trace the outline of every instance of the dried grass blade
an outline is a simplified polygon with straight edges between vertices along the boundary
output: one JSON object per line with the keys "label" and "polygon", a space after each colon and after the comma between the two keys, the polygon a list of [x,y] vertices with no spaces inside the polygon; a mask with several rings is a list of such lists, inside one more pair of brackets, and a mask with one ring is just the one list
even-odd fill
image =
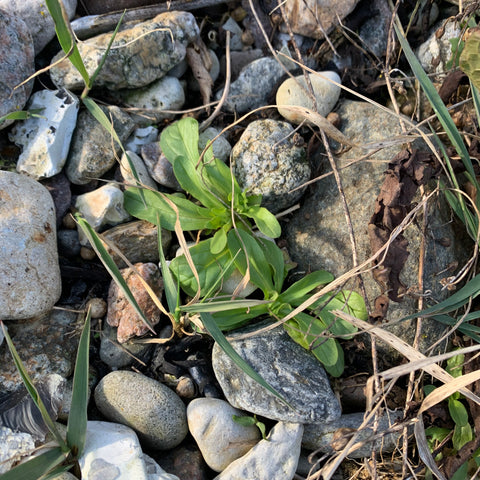
{"label": "dried grass blade", "polygon": [[417,448],[418,446],[419,455],[423,462],[432,472],[439,480],[447,480],[445,476],[441,473],[436,464],[432,456],[427,442],[423,421],[420,417],[414,426],[414,432]]}

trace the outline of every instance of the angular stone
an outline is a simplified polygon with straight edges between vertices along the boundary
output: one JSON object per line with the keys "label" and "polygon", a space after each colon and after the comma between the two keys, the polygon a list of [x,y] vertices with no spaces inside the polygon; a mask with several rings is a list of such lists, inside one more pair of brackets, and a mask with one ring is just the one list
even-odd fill
{"label": "angular stone", "polygon": [[158,184],[176,191],[183,191],[174,174],[172,165],[162,152],[158,141],[154,143],[148,144],[142,147],[142,156],[149,172],[152,177]]}
{"label": "angular stone", "polygon": [[[31,93],[33,86],[33,81],[30,81],[17,88],[16,87],[23,82],[33,74],[35,70],[34,59],[34,49],[32,37],[29,29],[22,19],[18,17],[13,13],[9,13],[10,5],[8,1],[8,9],[2,9],[0,5],[0,117],[9,113],[23,109]],[[12,124],[14,120],[8,120],[0,123],[0,130]]]}
{"label": "angular stone", "polygon": [[[138,263],[134,265],[138,273],[129,268],[122,269],[121,273],[127,285],[130,289],[141,310],[152,325],[156,325],[160,320],[161,312],[152,299],[146,290],[141,281],[138,274],[143,278],[151,288],[156,296],[161,299],[163,291],[163,282],[158,267],[152,263]],[[123,343],[135,336],[142,336],[150,330],[136,312],[116,282],[112,280],[109,290],[108,297],[108,306],[107,321],[110,326],[118,327],[117,336],[119,343]]]}
{"label": "angular stone", "polygon": [[190,432],[196,441],[207,464],[215,471],[220,472],[226,468],[234,461],[246,454],[261,438],[259,429],[254,425],[244,426],[234,421],[233,416],[245,416],[243,412],[234,408],[226,402],[220,399],[210,398],[197,398],[190,402],[187,409],[187,418]]}
{"label": "angular stone", "polygon": [[61,282],[57,251],[55,211],[52,198],[45,187],[29,177],[6,171],[0,171],[0,237],[2,248],[2,261],[0,265],[0,319],[23,319],[43,314],[51,310],[61,294]]}
{"label": "angular stone", "polygon": [[15,433],[9,428],[0,426],[0,444],[3,448],[0,448],[0,474],[5,473],[11,469],[15,463],[19,461],[22,457],[27,455],[34,451],[35,447],[35,442],[32,436],[26,433],[19,432]]}
{"label": "angular stone", "polygon": [[232,149],[231,158],[234,173],[241,187],[251,194],[262,194],[262,205],[275,213],[291,206],[302,197],[304,189],[299,189],[292,191],[310,179],[311,171],[306,155],[305,147],[296,145],[292,137],[293,127],[286,122],[264,119],[266,120],[257,120],[249,124],[238,141]]}
{"label": "angular stone", "polygon": [[15,125],[9,136],[10,140],[24,148],[17,164],[17,171],[28,175],[36,179],[48,178],[60,173],[66,161],[73,132],[75,128],[79,104],[77,97],[64,89],[52,91],[48,90],[42,90],[33,94],[28,103],[28,110],[42,109],[40,116],[30,118]]}
{"label": "angular stone", "polygon": [[341,415],[339,402],[332,391],[326,374],[321,364],[314,356],[292,340],[282,327],[276,328],[242,340],[236,340],[235,336],[258,330],[259,325],[240,330],[231,336],[230,342],[234,349],[274,388],[282,395],[292,408],[288,406],[246,374],[227,356],[215,342],[212,354],[212,365],[216,376],[229,403],[234,407],[272,419],[289,422],[308,423],[319,423],[333,421]]}
{"label": "angular stone", "polygon": [[139,436],[140,440],[153,449],[168,450],[180,444],[188,432],[185,407],[181,399],[165,385],[138,373],[129,371],[120,370],[112,372],[103,378],[96,388],[94,394],[96,405],[105,417],[112,421],[124,424],[134,429]]}
{"label": "angular stone", "polygon": [[[173,11],[161,14],[150,20],[139,23],[132,27],[128,26],[118,33],[105,62],[95,81],[96,86],[103,86],[113,90],[142,87],[162,77],[173,67],[185,57],[186,47],[191,41],[199,35],[199,30],[194,17],[192,13]],[[84,61],[86,69],[91,76],[100,64],[106,48],[111,38],[111,33],[107,33],[92,38],[78,44],[79,53]],[[84,83],[80,75],[67,58],[51,68],[50,73],[53,82],[57,85],[73,90],[83,88]],[[65,53],[61,52],[52,59],[52,64],[62,57]]]}
{"label": "angular stone", "polygon": [[152,143],[157,141],[159,133],[158,128],[151,126],[136,129],[128,139],[125,144],[125,149],[140,154],[142,146]]}
{"label": "angular stone", "polygon": [[[99,178],[114,165],[121,151],[120,146],[114,141],[110,132],[103,128],[97,120],[86,110],[81,110],[78,116],[77,125],[74,132],[65,171],[70,181],[75,184],[80,185],[88,183],[94,179]],[[113,120],[113,127],[122,143],[127,139],[136,126],[129,116],[116,106],[109,107],[100,107],[109,119]]]}
{"label": "angular stone", "polygon": [[266,440],[262,440],[245,455],[234,462],[213,480],[242,480],[246,479],[265,480],[277,479],[288,480],[293,480],[300,455],[303,426],[302,424],[279,422],[270,432]]}

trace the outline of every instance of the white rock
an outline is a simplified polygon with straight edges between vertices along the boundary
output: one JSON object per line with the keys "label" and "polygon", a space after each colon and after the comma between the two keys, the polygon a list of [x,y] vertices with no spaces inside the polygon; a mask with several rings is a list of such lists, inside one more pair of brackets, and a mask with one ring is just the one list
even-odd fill
{"label": "white rock", "polygon": [[147,480],[148,477],[144,462],[142,458],[143,454],[137,436],[133,430],[123,425],[98,421],[88,421],[87,426],[85,449],[79,460],[82,478],[89,479],[99,478]]}
{"label": "white rock", "polygon": [[[123,194],[119,187],[113,184],[107,184],[91,192],[78,196],[75,205],[76,209],[82,214],[92,227],[96,230],[100,229],[103,225],[116,225],[128,220],[130,217],[123,206]],[[87,245],[88,243],[84,235],[82,230],[79,230],[79,237],[82,245]]]}
{"label": "white rock", "polygon": [[152,126],[141,128],[136,129],[126,142],[125,147],[126,150],[139,154],[142,146],[155,142],[157,140],[159,132],[157,127]]}
{"label": "white rock", "polygon": [[28,455],[35,450],[35,442],[33,438],[30,434],[21,432],[15,433],[9,428],[0,425],[0,474],[6,473],[12,466],[24,456]]}
{"label": "white rock", "polygon": [[[166,76],[158,80],[143,88],[132,89],[128,90],[122,90],[118,92],[125,103],[135,108],[152,110],[178,110],[182,108],[185,101],[185,95],[184,90],[178,78],[170,76]],[[148,116],[154,117],[157,122],[164,119],[173,118],[174,115],[170,113],[146,112]]]}
{"label": "white rock", "polygon": [[[300,75],[294,79],[290,78],[284,81],[277,90],[276,101],[279,113],[286,119],[292,123],[299,124],[305,119],[301,114],[279,107],[283,105],[289,105],[308,108],[314,110],[314,105],[308,95],[308,90],[304,76]],[[317,104],[318,113],[325,117],[333,109],[339,98],[341,90],[339,86],[333,84],[328,79],[332,80],[337,83],[342,82],[337,73],[330,71],[325,71],[318,74],[309,74],[310,80]]]}
{"label": "white rock", "polygon": [[[213,152],[215,157],[220,159],[226,163],[229,158],[232,148],[230,144],[222,134],[213,142],[212,146]],[[219,134],[220,130],[214,127],[209,127],[199,134],[199,149],[203,150],[207,144]]]}
{"label": "white rock", "polygon": [[33,94],[28,105],[27,110],[42,109],[38,117],[32,117],[16,124],[9,135],[10,140],[24,148],[17,164],[17,172],[25,173],[36,179],[48,178],[60,173],[66,161],[73,132],[75,128],[79,104],[78,97],[63,89],[53,91],[47,90],[42,90]]}
{"label": "white rock", "polygon": [[255,426],[243,426],[233,421],[233,415],[240,416],[246,415],[241,411],[233,407],[224,400],[213,398],[197,398],[190,402],[187,409],[187,418],[190,432],[196,441],[206,462],[211,469],[220,472],[226,468],[234,461],[246,454],[261,438],[259,429]]}
{"label": "white rock", "polygon": [[164,471],[151,457],[144,453],[142,458],[145,464],[146,470],[147,470],[148,480],[180,480],[176,475],[170,474]]}
{"label": "white rock", "polygon": [[215,478],[215,480],[242,480],[246,479],[265,480],[277,479],[286,480],[290,480],[294,477],[300,455],[303,426],[302,424],[279,422],[270,432],[266,440],[262,440],[245,455],[234,462]]}
{"label": "white rock", "polygon": [[[0,0],[0,9],[6,10],[13,15],[22,19],[28,27],[34,41],[35,54],[38,54],[55,35],[55,27],[53,19],[48,11],[45,0]],[[77,0],[61,0],[64,6],[69,20],[74,17],[77,5]]]}
{"label": "white rock", "polygon": [[137,182],[133,174],[128,161],[126,154],[127,154],[129,158],[135,169],[139,179],[142,185],[149,187],[157,191],[157,186],[156,184],[150,175],[145,164],[140,156],[135,153],[131,151],[128,151],[122,155],[120,163],[121,172],[125,182],[130,185],[136,185]]}
{"label": "white rock", "polygon": [[18,319],[29,318],[49,312],[61,295],[61,281],[57,249],[55,208],[51,195],[45,187],[33,179],[13,172],[0,171],[0,237],[1,241],[0,284],[0,319]]}

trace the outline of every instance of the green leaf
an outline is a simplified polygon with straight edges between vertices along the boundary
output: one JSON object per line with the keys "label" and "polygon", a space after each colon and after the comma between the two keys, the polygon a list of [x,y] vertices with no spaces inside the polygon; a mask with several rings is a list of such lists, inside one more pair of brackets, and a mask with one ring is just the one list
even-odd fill
{"label": "green leaf", "polygon": [[[179,218],[182,229],[186,231],[198,230],[209,228],[212,218],[208,209],[201,207],[186,199],[178,196],[130,187],[124,193],[124,206],[128,213],[134,217],[149,221],[155,225],[159,217],[161,222],[161,227],[174,232],[177,216],[174,210],[165,199],[166,197],[175,204],[179,212]],[[145,204],[142,199],[142,193],[145,200]]]}
{"label": "green leaf", "polygon": [[460,355],[456,355],[452,357],[447,360],[447,366],[446,368],[447,372],[455,378],[460,377],[462,374],[463,367],[465,359],[465,355],[461,354]]}
{"label": "green leaf", "polygon": [[53,420],[47,410],[44,403],[30,377],[21,359],[20,358],[11,338],[2,321],[0,323],[8,347],[11,354],[17,370],[28,392],[41,414],[43,420],[48,429],[52,434],[63,452],[69,452],[69,448],[58,431]]}
{"label": "green leaf", "polygon": [[27,111],[15,111],[5,115],[1,116],[0,117],[0,124],[5,121],[8,120],[25,120],[32,117],[41,117],[40,113],[41,114],[44,110],[44,107],[39,109],[34,109]]}
{"label": "green leaf", "polygon": [[88,310],[79,343],[76,360],[73,382],[73,387],[71,407],[67,427],[67,443],[76,457],[82,456],[85,444],[87,425],[87,411],[89,396],[89,387],[88,383],[89,375],[89,359],[90,337],[90,310]]}
{"label": "green leaf", "polygon": [[92,247],[95,251],[110,275],[137,313],[142,321],[148,327],[152,333],[155,333],[154,329],[140,308],[136,300],[126,282],[112,258],[104,246],[98,235],[84,218],[79,214],[75,214],[75,219],[89,241]]}
{"label": "green leaf", "polygon": [[279,296],[279,301],[296,306],[300,305],[303,301],[305,296],[321,285],[325,285],[334,280],[334,276],[330,272],[319,270],[308,274],[300,280],[294,283]]}
{"label": "green leaf", "polygon": [[245,374],[249,376],[259,384],[266,389],[281,401],[291,408],[291,406],[278,391],[264,380],[235,350],[225,337],[217,325],[213,317],[208,313],[200,313],[202,321],[206,329],[216,342],[218,345],[228,356]]}
{"label": "green leaf", "polygon": [[262,305],[258,305],[253,307],[230,310],[223,310],[222,312],[212,313],[216,323],[222,331],[228,331],[236,329],[249,323],[254,319],[268,313],[268,307],[269,303]]}
{"label": "green leaf", "polygon": [[274,288],[276,292],[281,292],[287,272],[283,253],[274,241],[255,236],[256,240],[260,246],[266,259],[273,271],[273,276]]}
{"label": "green leaf", "polygon": [[17,466],[0,476],[0,480],[34,480],[38,479],[48,472],[67,458],[68,452],[63,452],[60,447],[55,447],[43,453],[22,464]]}
{"label": "green leaf", "polygon": [[450,433],[451,429],[444,428],[433,426],[432,426],[425,429],[425,433],[427,437],[430,437],[432,441],[435,441],[439,443],[443,441]]}
{"label": "green leaf", "polygon": [[225,248],[227,244],[227,236],[224,229],[222,228],[216,232],[212,238],[212,241],[210,246],[211,248],[211,253],[214,254],[218,254],[222,252]]}
{"label": "green leaf", "polygon": [[452,439],[452,444],[456,450],[460,450],[466,443],[470,442],[473,438],[473,434],[471,426],[467,422],[467,424],[461,426],[459,425],[455,425],[454,431]]}
{"label": "green leaf", "polygon": [[450,478],[450,480],[464,480],[468,478],[469,478],[468,471],[468,461],[466,461],[460,466]]}
{"label": "green leaf", "polygon": [[232,420],[233,418],[234,422],[242,426],[249,427],[249,426],[253,426],[257,423],[256,422],[255,418],[248,416],[244,416],[232,415]]}
{"label": "green leaf", "polygon": [[228,166],[223,163],[220,159],[214,158],[211,163],[205,163],[202,171],[204,179],[208,186],[226,205],[231,206],[231,200],[233,196],[233,208],[238,211],[241,210],[241,197],[242,199],[241,189],[236,179]]}
{"label": "green leaf", "polygon": [[274,215],[270,211],[263,207],[255,206],[251,206],[244,214],[249,217],[254,219],[257,226],[262,233],[267,236],[271,238],[278,238],[281,234],[281,227],[278,221]]}
{"label": "green leaf", "polygon": [[457,426],[464,426],[468,424],[468,413],[465,406],[461,401],[454,399],[450,397],[448,400],[448,406],[450,415]]}

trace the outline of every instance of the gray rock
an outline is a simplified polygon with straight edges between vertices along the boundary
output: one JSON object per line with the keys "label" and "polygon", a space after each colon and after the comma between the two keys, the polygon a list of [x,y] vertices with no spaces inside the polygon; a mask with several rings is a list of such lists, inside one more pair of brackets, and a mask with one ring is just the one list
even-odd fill
{"label": "gray rock", "polygon": [[398,444],[399,440],[403,433],[402,430],[386,434],[385,433],[395,422],[400,421],[403,417],[403,412],[399,411],[392,411],[379,416],[374,432],[374,417],[368,425],[359,430],[364,418],[364,412],[343,415],[338,419],[331,423],[309,425],[305,425],[302,443],[303,447],[309,450],[322,452],[330,455],[344,448],[353,433],[360,432],[355,443],[363,443],[359,447],[348,455],[349,458],[357,458],[370,457],[373,447],[379,453],[385,454],[394,451]]}
{"label": "gray rock", "polygon": [[[93,179],[99,178],[114,165],[121,150],[120,146],[113,140],[110,132],[103,128],[100,124],[86,109],[79,112],[76,128],[74,132],[66,168],[66,174],[71,182],[78,185],[89,183]],[[113,127],[122,143],[127,140],[136,126],[129,116],[116,106],[109,107],[100,107],[108,117],[113,120]]]}
{"label": "gray rock", "polygon": [[105,417],[112,421],[124,424],[134,429],[145,444],[151,448],[164,450],[172,448],[180,444],[188,433],[185,407],[182,401],[174,392],[164,385],[154,380],[135,372],[127,371],[115,371],[104,377],[97,386],[94,394],[96,405]]}
{"label": "gray rock", "polygon": [[[292,259],[298,263],[300,269],[308,270],[326,269],[338,277],[353,267],[350,240],[341,199],[332,174],[313,184],[311,193],[297,214],[286,226],[285,233]],[[401,149],[401,145],[393,145],[375,153],[368,161],[358,162],[364,151],[354,148],[336,157],[336,161],[350,213],[358,250],[359,264],[370,257],[370,250],[367,227],[374,210],[375,201],[382,185],[387,164]],[[428,232],[426,246],[426,259],[423,273],[424,291],[431,290],[435,302],[445,298],[446,292],[441,290],[441,279],[453,274],[450,268],[452,262],[463,258],[463,254],[455,243],[454,233],[448,218],[443,218],[444,209],[432,202],[428,210]],[[342,132],[349,138],[360,145],[401,135],[400,125],[390,115],[366,103],[344,100],[336,111],[342,119]],[[404,232],[409,244],[410,254],[400,278],[408,287],[416,287],[418,280],[418,270],[422,236],[417,226],[412,225]],[[422,320],[422,334],[420,338],[420,351],[424,350],[439,339],[444,329],[442,325],[431,319]],[[387,317],[390,322],[416,312],[416,299],[407,295],[402,303],[391,302]],[[408,320],[386,328],[411,344],[415,334],[416,320]],[[378,341],[377,346],[377,357],[388,364],[398,362],[397,352]],[[380,292],[380,288],[369,273],[362,276],[371,305]],[[331,170],[329,164],[323,164],[322,174]],[[413,146],[422,148],[422,143],[415,142]]]}
{"label": "gray rock", "polygon": [[[52,17],[43,0],[0,0],[0,8],[7,11],[21,19],[25,22],[32,37],[36,56],[55,36],[55,25]],[[67,15],[70,20],[74,17],[77,5],[77,0],[62,0]]]}
{"label": "gray rock", "polygon": [[0,236],[2,247],[2,260],[0,267],[0,319],[24,319],[49,312],[61,295],[61,282],[57,251],[55,210],[52,198],[47,189],[36,181],[26,176],[0,170]]}
{"label": "gray rock", "polygon": [[136,129],[128,139],[125,144],[125,149],[140,154],[142,146],[155,142],[156,142],[159,133],[158,129],[154,126],[146,126],[148,127],[140,128]]}
{"label": "gray rock", "polygon": [[[158,240],[157,226],[142,220],[124,223],[104,231],[103,235],[106,240],[113,243],[126,257],[132,263],[145,263],[150,262],[159,263]],[[167,251],[171,242],[172,236],[172,232],[162,229],[161,233],[163,250]],[[108,249],[118,267],[123,268],[127,266],[125,262],[112,250]]]}
{"label": "gray rock", "polygon": [[[303,75],[286,79],[277,90],[276,99],[276,105],[288,105],[308,108],[316,111],[321,115],[325,117],[329,114],[337,102],[341,92],[341,88],[328,81],[329,78],[337,83],[341,83],[341,79],[337,73],[331,71],[317,72],[320,74],[308,74],[316,102],[316,110],[309,96],[306,81]],[[279,107],[278,111],[286,120],[292,123],[299,124],[306,119],[305,117],[296,112],[283,108]]]}
{"label": "gray rock", "polygon": [[303,423],[317,423],[333,421],[341,415],[340,406],[330,387],[328,379],[322,366],[314,356],[292,340],[282,327],[277,328],[242,340],[235,340],[235,336],[258,329],[258,327],[243,329],[232,335],[230,342],[235,350],[273,387],[291,404],[291,408],[261,386],[249,376],[242,372],[217,344],[213,346],[212,363],[215,374],[229,403],[234,407],[275,420]]}
{"label": "gray rock", "polygon": [[234,173],[241,187],[252,194],[259,194],[263,196],[262,205],[274,212],[278,212],[291,206],[300,199],[305,189],[300,188],[294,192],[290,192],[310,179],[311,172],[304,146],[296,146],[293,136],[293,127],[286,122],[265,119],[251,122],[233,148],[231,156]]}
{"label": "gray rock", "polygon": [[226,468],[234,461],[246,454],[261,438],[259,429],[255,425],[244,426],[234,421],[233,416],[245,416],[243,412],[233,407],[223,400],[211,398],[197,398],[190,402],[187,409],[187,418],[190,432],[196,441],[208,466],[219,473]]}
{"label": "gray rock", "polygon": [[[0,10],[0,117],[12,112],[20,110],[25,106],[33,88],[33,81],[28,82],[18,88],[15,88],[33,74],[35,70],[34,59],[34,47],[32,37],[29,29],[22,19],[18,17],[13,13],[9,13],[10,9],[10,2],[8,2],[9,8]],[[0,130],[13,123],[13,119],[0,123]]]}
{"label": "gray rock", "polygon": [[266,439],[259,442],[252,450],[242,457],[234,462],[215,478],[215,480],[242,480],[246,479],[265,480],[277,479],[290,480],[294,478],[300,454],[303,425],[301,424],[279,422],[271,431]]}
{"label": "gray rock", "polygon": [[[37,317],[29,322],[23,323],[14,335],[10,331],[17,351],[34,383],[40,381],[51,374],[57,374],[66,379],[72,374],[75,360],[75,355],[78,344],[78,330],[76,326],[77,314],[63,310],[54,310],[47,315]],[[15,391],[23,384],[6,345],[4,343],[0,349],[0,390]]]}
{"label": "gray rock", "polygon": [[[270,57],[264,57],[255,60],[242,69],[237,79],[230,85],[229,94],[223,108],[230,112],[245,113],[267,104],[267,99],[275,85],[285,73],[285,69],[274,59]],[[223,88],[215,94],[216,101],[220,99],[223,93]]]}
{"label": "gray rock", "polygon": [[59,253],[68,257],[76,256],[80,254],[81,246],[79,239],[78,230],[59,230],[57,234],[58,240],[58,245]]}
{"label": "gray rock", "polygon": [[[107,58],[95,82],[96,86],[104,86],[113,90],[125,88],[135,88],[145,86],[163,77],[172,68],[185,57],[186,46],[199,35],[199,30],[194,17],[191,13],[173,11],[160,14],[151,20],[139,23],[132,27],[128,26],[118,33]],[[77,44],[79,51],[89,75],[92,75],[100,63],[111,37],[111,33],[107,33]],[[82,88],[84,84],[81,77],[67,58],[51,68],[50,73],[53,82],[58,86],[62,86],[73,90]],[[61,51],[52,61],[52,64],[64,55]]]}
{"label": "gray rock", "polygon": [[136,358],[142,361],[145,361],[152,349],[153,345],[131,342],[127,342],[119,345],[117,341],[117,329],[105,323],[102,333],[100,349],[100,359],[112,368],[121,368],[131,365],[136,362]]}
{"label": "gray rock", "polygon": [[183,191],[174,174],[172,165],[162,152],[158,141],[144,146],[141,151],[142,152],[142,156],[149,172],[152,177],[158,184],[176,191]]}
{"label": "gray rock", "polygon": [[175,115],[171,113],[162,113],[163,110],[179,110],[183,107],[185,100],[185,94],[181,83],[176,77],[170,76],[166,76],[142,88],[123,90],[116,92],[127,106],[140,109],[135,116],[135,120],[137,124],[145,124],[158,123],[163,120],[168,119],[173,119]]}
{"label": "gray rock", "polygon": [[97,478],[112,479],[129,478],[137,480],[148,480],[146,469],[143,459],[143,453],[136,434],[133,430],[124,425],[98,421],[88,421],[87,426],[85,448],[79,460],[79,464],[83,478]]}
{"label": "gray rock", "polygon": [[[241,51],[232,51],[230,55],[231,69],[231,80],[234,81],[237,79],[242,69],[255,60],[260,59],[263,55],[262,49],[253,49]],[[226,56],[222,56],[220,60],[220,72],[224,77],[226,73]]]}
{"label": "gray rock", "polygon": [[[226,138],[222,134],[213,142],[212,147],[214,156],[225,162],[227,162],[229,158],[232,148],[230,144]],[[214,139],[222,131],[214,127],[209,127],[199,134],[199,150],[202,151],[210,141]]]}
{"label": "gray rock", "polygon": [[35,442],[33,437],[26,433],[16,432],[18,433],[13,432],[10,428],[0,426],[0,444],[3,448],[0,448],[0,474],[4,474],[12,468],[15,463],[19,461],[22,457],[30,454],[35,448]]}
{"label": "gray rock", "polygon": [[149,187],[150,189],[157,190],[157,185],[151,177],[144,162],[140,156],[130,150],[123,153],[120,162],[120,168],[122,176],[126,185],[134,186],[138,184],[129,163],[133,164],[135,171],[142,186]]}
{"label": "gray rock", "polygon": [[78,480],[72,473],[68,472],[64,472],[62,473],[53,477],[51,477],[51,480]]}
{"label": "gray rock", "polygon": [[72,136],[76,123],[79,104],[77,97],[67,91],[63,90],[42,90],[34,93],[28,103],[28,110],[42,109],[40,116],[30,118],[15,125],[9,136],[10,140],[23,148],[17,164],[17,171],[28,175],[38,180],[51,177],[59,173],[62,169],[66,161]]}

